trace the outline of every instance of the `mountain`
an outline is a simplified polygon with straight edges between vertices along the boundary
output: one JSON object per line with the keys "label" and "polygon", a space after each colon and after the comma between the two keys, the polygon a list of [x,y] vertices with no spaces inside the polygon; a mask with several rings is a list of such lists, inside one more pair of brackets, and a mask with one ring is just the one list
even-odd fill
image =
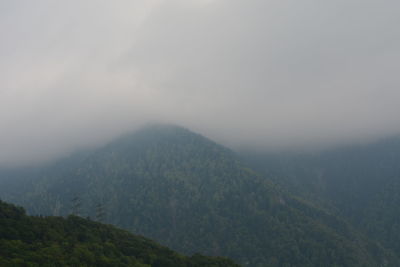
{"label": "mountain", "polygon": [[319,204],[330,209],[340,216],[346,219],[372,239],[377,241],[384,246],[394,251],[400,257],[400,137],[393,137],[368,144],[356,145],[333,149],[312,155],[306,154],[289,154],[247,153],[242,156],[253,168],[265,175],[266,179],[273,177],[275,182],[286,188],[292,193]]}
{"label": "mountain", "polygon": [[247,266],[399,266],[398,259],[387,250],[360,234],[353,227],[329,210],[288,192],[273,181],[272,177],[261,176],[244,165],[233,152],[200,135],[179,127],[167,125],[156,125],[123,137],[97,150],[73,156],[35,171],[31,179],[20,179],[25,186],[14,186],[14,191],[5,187],[0,191],[0,196],[25,207],[31,214],[64,215],[72,213],[113,224],[133,232],[149,237],[185,254],[199,253],[229,257]]}
{"label": "mountain", "polygon": [[179,254],[150,240],[113,227],[74,216],[66,218],[58,217],[37,217],[27,216],[22,208],[0,201],[0,266],[102,266],[169,267],[201,267],[205,266],[220,267],[239,266],[227,259],[207,257],[199,255],[188,257]]}

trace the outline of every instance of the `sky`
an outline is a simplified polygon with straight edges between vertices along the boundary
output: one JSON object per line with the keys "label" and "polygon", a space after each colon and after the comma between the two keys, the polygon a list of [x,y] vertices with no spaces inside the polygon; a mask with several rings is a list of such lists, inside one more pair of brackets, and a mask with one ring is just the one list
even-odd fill
{"label": "sky", "polygon": [[83,147],[100,145],[126,132],[136,130],[149,122],[174,123],[193,130],[231,147],[250,147],[274,150],[296,148],[328,146],[375,139],[400,133],[400,67],[400,2],[392,0],[339,0],[331,1],[309,0],[92,0],[12,0],[0,2],[0,164],[21,164],[51,159]]}

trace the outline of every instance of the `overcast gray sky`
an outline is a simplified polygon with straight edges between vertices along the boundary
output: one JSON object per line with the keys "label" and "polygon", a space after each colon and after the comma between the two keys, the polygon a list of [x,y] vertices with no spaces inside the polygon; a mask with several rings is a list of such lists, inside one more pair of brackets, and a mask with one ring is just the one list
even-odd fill
{"label": "overcast gray sky", "polygon": [[259,146],[267,148],[282,148],[351,142],[400,133],[400,27],[400,0],[338,0],[332,1],[310,0],[81,0],[56,1],[50,0],[0,0],[0,163],[13,163],[45,159],[60,155],[82,146],[104,142],[126,131],[135,129],[148,121],[159,121],[179,124],[230,146]]}

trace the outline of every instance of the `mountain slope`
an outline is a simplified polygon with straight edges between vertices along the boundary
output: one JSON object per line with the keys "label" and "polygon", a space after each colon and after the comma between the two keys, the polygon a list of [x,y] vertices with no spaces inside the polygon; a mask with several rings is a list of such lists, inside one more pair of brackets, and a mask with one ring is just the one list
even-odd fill
{"label": "mountain slope", "polygon": [[[255,266],[377,266],[386,263],[390,266],[396,266],[398,261],[378,245],[367,240],[339,218],[299,198],[294,197],[241,164],[231,151],[199,135],[175,126],[154,126],[122,138],[77,160],[65,160],[43,170],[22,195],[7,196],[12,200],[26,207],[33,214],[69,214],[72,206],[75,213],[100,219],[154,239],[176,250],[189,254],[199,252],[210,255],[220,255],[230,257],[246,265]],[[99,207],[104,210],[105,216],[99,216]]]}
{"label": "mountain slope", "polygon": [[57,217],[34,217],[26,216],[23,209],[0,201],[0,266],[111,266],[162,267],[193,267],[208,266],[219,267],[238,266],[229,260],[220,258],[213,258],[196,255],[192,257],[186,257],[178,254],[147,239],[116,228],[73,216],[67,218]]}
{"label": "mountain slope", "polygon": [[313,155],[300,155],[288,154],[284,155],[270,154],[249,154],[245,156],[249,164],[267,177],[276,177],[275,182],[288,189],[295,194],[322,203],[350,221],[359,229],[365,232],[369,237],[378,241],[385,246],[395,251],[400,256],[400,145],[400,137],[394,137],[374,143],[337,149]]}

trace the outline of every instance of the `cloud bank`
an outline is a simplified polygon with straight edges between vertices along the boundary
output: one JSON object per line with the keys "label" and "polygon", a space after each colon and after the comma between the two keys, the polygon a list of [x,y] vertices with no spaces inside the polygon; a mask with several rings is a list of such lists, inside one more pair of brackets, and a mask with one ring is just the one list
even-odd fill
{"label": "cloud bank", "polygon": [[400,77],[398,73],[400,58],[399,1],[347,0],[327,1],[263,0],[128,0],[39,1],[17,0],[0,2],[0,121],[0,164],[29,162],[50,159],[83,146],[95,145],[149,122],[159,121],[183,125],[230,146],[254,146],[274,149],[338,144],[382,137],[400,132]]}

